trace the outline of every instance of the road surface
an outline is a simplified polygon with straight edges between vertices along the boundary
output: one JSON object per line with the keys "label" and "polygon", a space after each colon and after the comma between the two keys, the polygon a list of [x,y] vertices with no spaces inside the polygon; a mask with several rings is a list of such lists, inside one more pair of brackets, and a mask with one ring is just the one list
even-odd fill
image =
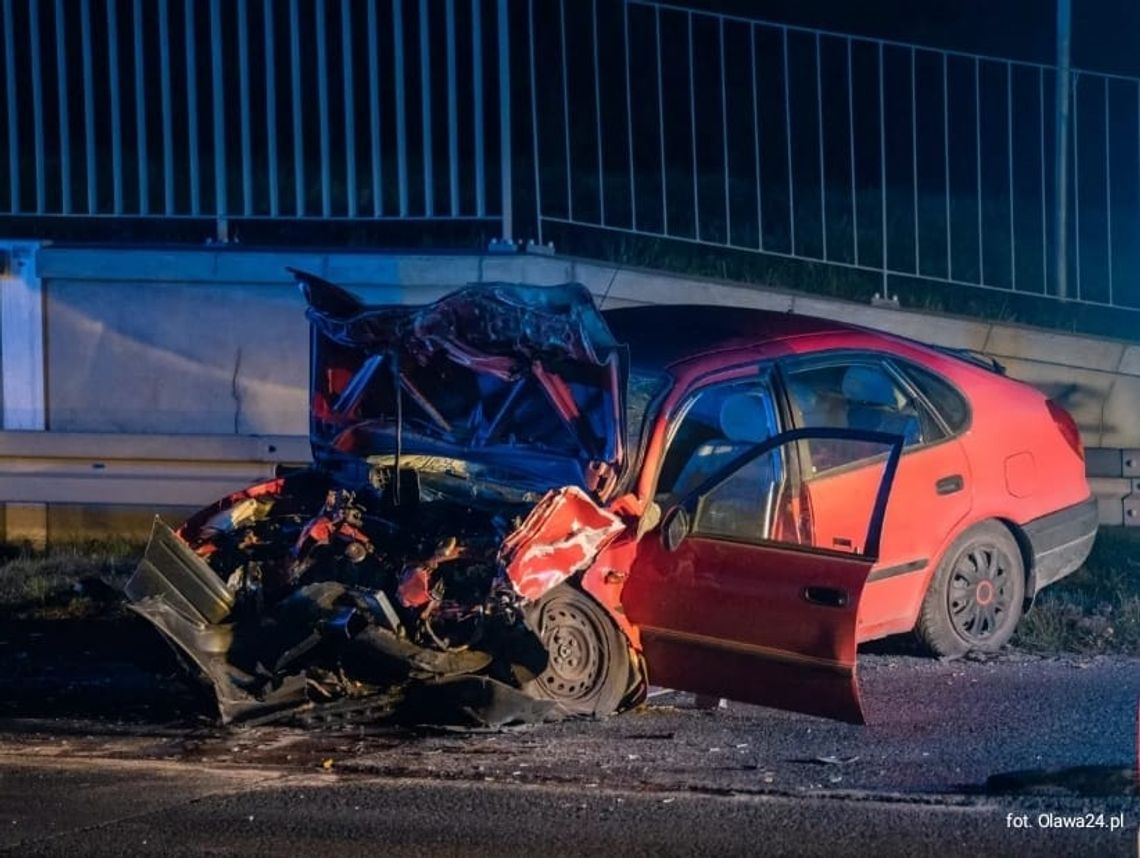
{"label": "road surface", "polygon": [[1140,805],[1135,789],[1140,659],[1042,658],[1013,654],[983,661],[939,662],[896,655],[864,655],[861,672],[869,725],[860,727],[740,705],[700,711],[686,694],[662,694],[637,711],[602,722],[573,722],[501,732],[413,731],[391,728],[217,730],[157,694],[168,686],[125,673],[112,682],[77,665],[59,677],[25,675],[0,681],[0,847],[15,854],[139,853],[174,854],[623,854],[924,855],[1136,855]]}

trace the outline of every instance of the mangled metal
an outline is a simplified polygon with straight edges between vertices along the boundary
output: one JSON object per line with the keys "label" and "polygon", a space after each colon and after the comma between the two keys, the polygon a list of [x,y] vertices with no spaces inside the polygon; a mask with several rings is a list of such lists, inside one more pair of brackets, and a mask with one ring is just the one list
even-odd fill
{"label": "mangled metal", "polygon": [[157,520],[145,555],[127,589],[134,610],[156,626],[212,689],[223,723],[381,698],[425,718],[463,717],[485,723],[548,719],[567,710],[522,690],[548,667],[549,652],[528,618],[536,602],[583,571],[626,527],[621,517],[604,506],[623,465],[623,359],[587,294],[572,286],[548,290],[502,285],[468,288],[425,308],[365,308],[348,293],[310,275],[297,274],[309,301],[312,327],[312,467],[235,493],[192,516],[176,533]]}

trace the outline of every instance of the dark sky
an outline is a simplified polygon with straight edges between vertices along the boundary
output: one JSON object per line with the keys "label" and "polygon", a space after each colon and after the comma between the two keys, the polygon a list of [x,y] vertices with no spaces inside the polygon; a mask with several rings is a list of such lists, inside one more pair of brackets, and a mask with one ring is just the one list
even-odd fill
{"label": "dark sky", "polygon": [[[1056,0],[844,0],[840,2],[821,0],[710,0],[685,5],[769,19],[775,22],[796,24],[876,37],[915,42],[926,45],[1049,64],[1055,63]],[[1135,0],[1073,0],[1072,41],[1072,65],[1091,70],[1140,75],[1140,3]]]}

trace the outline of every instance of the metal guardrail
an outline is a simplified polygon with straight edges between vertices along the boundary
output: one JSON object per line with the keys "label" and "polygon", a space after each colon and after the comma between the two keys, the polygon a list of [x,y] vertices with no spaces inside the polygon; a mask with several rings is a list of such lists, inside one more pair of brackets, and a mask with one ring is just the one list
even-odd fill
{"label": "metal guardrail", "polygon": [[272,478],[278,465],[308,463],[310,455],[308,438],[292,436],[143,435],[88,433],[19,432],[0,432],[0,503],[119,504],[124,505],[201,506],[261,479]]}

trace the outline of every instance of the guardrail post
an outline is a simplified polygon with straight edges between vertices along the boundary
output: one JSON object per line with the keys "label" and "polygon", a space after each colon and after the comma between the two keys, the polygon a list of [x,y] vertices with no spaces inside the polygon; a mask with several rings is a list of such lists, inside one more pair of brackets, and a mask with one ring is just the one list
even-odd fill
{"label": "guardrail post", "polygon": [[[33,431],[46,429],[43,293],[37,270],[38,242],[0,242],[0,257],[4,261],[0,271],[0,410],[3,429]],[[40,545],[46,540],[47,514],[44,504],[7,504],[3,510],[3,537],[10,541],[27,540]]]}

